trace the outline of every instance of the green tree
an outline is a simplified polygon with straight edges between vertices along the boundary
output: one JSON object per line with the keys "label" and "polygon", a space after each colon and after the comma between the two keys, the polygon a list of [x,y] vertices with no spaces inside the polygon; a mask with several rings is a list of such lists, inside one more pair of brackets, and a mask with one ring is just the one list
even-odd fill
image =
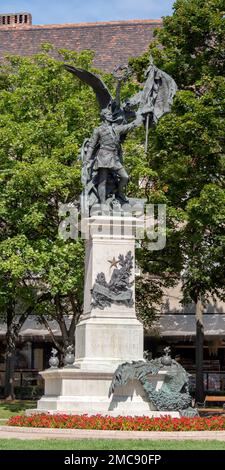
{"label": "green tree", "polygon": [[[162,117],[156,127],[150,131],[148,155],[148,163],[155,176],[148,185],[149,191],[149,199],[162,200],[162,193],[170,215],[169,222],[175,226],[176,243],[171,246],[173,254],[177,249],[184,274],[182,278],[183,282],[184,301],[192,300],[196,306],[196,360],[197,364],[196,397],[198,401],[203,402],[203,351],[204,331],[202,313],[211,296],[224,298],[224,178],[225,172],[224,143],[224,119],[225,85],[224,73],[225,39],[224,33],[225,19],[224,1],[212,0],[206,3],[202,0],[177,0],[174,5],[174,14],[170,17],[164,17],[163,28],[157,30],[155,40],[150,46],[150,51],[157,66],[173,76],[181,90],[177,93],[171,113]],[[141,57],[130,61],[140,80],[148,60],[148,53]],[[169,262],[172,271],[174,261],[177,269],[177,260],[172,256]],[[146,265],[146,270],[152,271],[154,264]],[[163,257],[166,258],[166,249]]]}
{"label": "green tree", "polygon": [[184,230],[182,242],[186,258],[185,270],[183,276],[183,285],[184,299],[187,303],[191,301],[195,303],[196,307],[196,399],[200,402],[204,401],[203,355],[204,337],[204,317],[203,319],[204,308],[212,301],[225,300],[225,291],[224,287],[225,271],[225,264],[224,260],[225,250],[225,193],[224,189],[213,183],[204,186],[198,197],[191,199],[187,205],[187,210],[188,222]]}
{"label": "green tree", "polygon": [[[75,328],[82,310],[83,292],[84,249],[82,240],[62,240],[58,232],[60,222],[59,211],[62,203],[78,202],[81,189],[79,151],[84,139],[91,134],[97,123],[98,111],[95,96],[91,89],[65,71],[62,65],[65,61],[85,69],[90,69],[93,53],[85,51],[80,54],[64,50],[58,51],[60,60],[51,57],[52,49],[51,45],[44,45],[41,53],[31,58],[10,56],[2,67],[0,75],[0,133],[2,144],[0,151],[1,156],[0,175],[1,180],[0,195],[0,273],[2,309],[2,318],[7,324],[7,365],[6,396],[13,396],[13,365],[16,341],[21,327],[31,311],[47,329],[59,350],[63,353],[66,345],[74,341]],[[152,173],[142,159],[143,151],[139,143],[135,144],[136,133],[127,149],[127,162],[133,175],[130,193],[137,189],[135,183],[139,174]],[[57,340],[51,329],[49,320],[54,319],[58,322],[62,335],[62,342]],[[114,84],[111,76],[103,76],[107,84],[111,90]],[[129,93],[136,91],[137,85],[129,83]],[[128,93],[128,84],[123,89],[124,98]],[[135,146],[136,158],[134,163],[131,157]]]}
{"label": "green tree", "polygon": [[[63,68],[62,64],[66,61],[86,69],[91,67],[93,55],[90,51],[79,53],[64,50],[58,51],[59,61],[51,56],[51,46],[45,45],[42,52],[31,58],[10,56],[1,68],[0,79],[0,136],[1,140],[0,159],[0,274],[2,317],[7,322],[7,347],[6,356],[8,373],[6,379],[6,396],[13,396],[13,362],[16,338],[23,323],[31,311],[40,315],[48,311],[50,317],[53,313],[58,321],[65,340],[70,341],[81,311],[83,278],[83,257],[84,251],[82,240],[63,240],[58,232],[60,220],[59,213],[60,204],[78,200],[81,191],[80,174],[79,149],[85,137],[90,134],[96,123],[96,105],[94,93],[79,81],[70,76]],[[68,312],[72,315],[71,327],[66,327],[64,315]]]}
{"label": "green tree", "polygon": [[[156,38],[150,45],[149,49],[152,53],[156,64],[172,76],[177,83],[179,88],[191,87],[205,75],[212,77],[219,76],[224,76],[225,42],[224,32],[225,18],[225,13],[224,0],[209,0],[206,2],[203,0],[175,0],[173,7],[173,15],[164,17],[163,20],[163,27],[155,30],[154,34]],[[145,54],[134,61],[139,78],[143,77],[144,68],[147,63],[149,54]]]}

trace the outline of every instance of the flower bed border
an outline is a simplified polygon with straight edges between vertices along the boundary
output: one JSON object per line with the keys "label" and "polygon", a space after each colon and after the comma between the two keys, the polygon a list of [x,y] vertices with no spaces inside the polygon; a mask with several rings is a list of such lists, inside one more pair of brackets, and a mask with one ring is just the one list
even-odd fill
{"label": "flower bed border", "polygon": [[188,417],[174,418],[170,416],[163,416],[158,418],[121,416],[116,417],[96,415],[91,416],[87,415],[46,414],[45,414],[37,414],[30,416],[15,416],[10,418],[7,423],[8,426],[42,428],[74,429],[93,430],[133,431],[214,431],[225,431],[225,417],[223,416],[186,418]]}

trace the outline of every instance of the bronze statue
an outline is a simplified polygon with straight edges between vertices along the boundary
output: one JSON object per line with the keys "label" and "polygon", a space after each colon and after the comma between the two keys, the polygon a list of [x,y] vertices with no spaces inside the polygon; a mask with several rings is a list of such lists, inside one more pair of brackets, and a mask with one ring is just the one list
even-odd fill
{"label": "bronze statue", "polygon": [[[136,379],[141,383],[145,392],[147,401],[153,404],[158,411],[179,411],[181,416],[192,417],[198,416],[198,410],[192,407],[192,398],[190,392],[189,374],[186,371],[176,360],[172,359],[170,355],[170,348],[168,347],[164,349],[164,354],[162,357],[145,361],[137,361],[127,362],[119,365],[114,374],[109,391],[109,398],[117,388],[125,386],[128,382]],[[157,389],[151,379],[151,375],[155,376],[162,371],[165,373],[163,383],[160,389]]]}
{"label": "bronze statue", "polygon": [[103,81],[96,75],[88,71],[65,64],[65,68],[93,88],[101,110],[100,115],[102,123],[98,128],[94,129],[92,137],[85,140],[81,151],[82,167],[82,181],[84,186],[83,199],[83,207],[88,208],[88,214],[109,212],[110,210],[129,211],[130,207],[125,195],[125,190],[129,180],[127,172],[123,165],[122,146],[129,131],[143,124],[146,129],[146,142],[145,146],[147,151],[148,128],[154,125],[161,116],[170,110],[172,100],[177,88],[173,79],[153,65],[151,60],[146,73],[146,79],[143,89],[124,103],[120,103],[120,93],[121,83],[128,78],[130,71],[128,67],[118,67],[113,73],[117,81],[116,98],[113,99]]}
{"label": "bronze statue", "polygon": [[[125,118],[121,115],[115,118],[113,116],[110,111],[106,110],[101,112],[101,117],[103,122],[99,127],[95,129],[89,143],[86,158],[90,168],[98,172],[98,194],[101,206],[105,206],[108,197],[107,190],[107,182],[110,177],[110,174],[116,178],[115,195],[115,199],[121,203],[121,205],[128,202],[126,199],[123,191],[127,185],[129,177],[123,165],[122,152],[122,144],[128,132],[139,125],[143,122],[141,116],[130,123],[126,123]],[[98,148],[97,152],[94,151]]]}

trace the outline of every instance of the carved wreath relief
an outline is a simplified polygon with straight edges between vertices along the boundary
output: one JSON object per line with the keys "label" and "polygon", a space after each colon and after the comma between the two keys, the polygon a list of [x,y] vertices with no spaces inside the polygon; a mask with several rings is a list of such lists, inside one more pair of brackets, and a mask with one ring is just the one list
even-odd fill
{"label": "carved wreath relief", "polygon": [[105,274],[102,272],[97,275],[96,280],[92,289],[92,307],[95,308],[97,307],[103,310],[104,308],[112,305],[112,303],[117,304],[122,304],[127,306],[132,307],[134,303],[133,297],[133,293],[131,288],[134,281],[129,281],[132,274],[133,262],[133,257],[131,251],[129,251],[126,256],[120,254],[117,261],[114,256],[113,260],[108,260],[114,268],[109,282],[106,281]]}

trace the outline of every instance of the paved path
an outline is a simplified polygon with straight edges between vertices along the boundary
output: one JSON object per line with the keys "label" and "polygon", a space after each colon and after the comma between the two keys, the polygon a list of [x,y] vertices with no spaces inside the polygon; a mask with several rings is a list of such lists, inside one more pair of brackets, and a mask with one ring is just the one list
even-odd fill
{"label": "paved path", "polygon": [[48,439],[64,439],[68,440],[87,439],[109,439],[107,440],[115,439],[122,440],[120,439],[163,440],[212,440],[225,441],[225,431],[190,431],[168,432],[153,431],[149,432],[145,431],[110,431],[69,429],[41,428],[30,428],[23,427],[23,428],[11,426],[0,426],[0,439],[19,439],[23,440]]}

